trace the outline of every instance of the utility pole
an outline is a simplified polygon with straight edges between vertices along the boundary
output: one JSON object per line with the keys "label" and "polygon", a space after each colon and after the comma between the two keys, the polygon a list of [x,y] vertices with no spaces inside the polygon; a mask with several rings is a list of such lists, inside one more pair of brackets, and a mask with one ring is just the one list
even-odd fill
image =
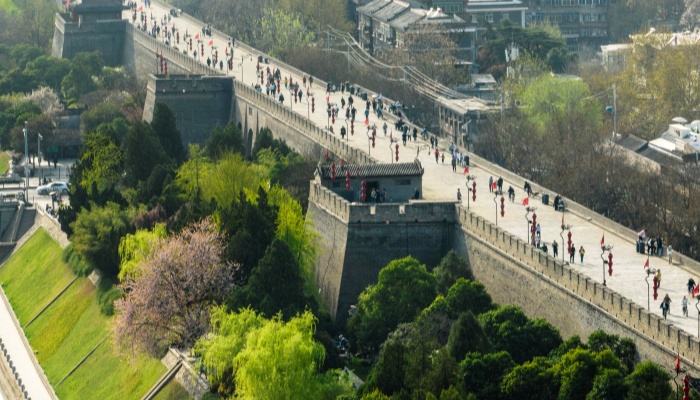
{"label": "utility pole", "polygon": [[28,131],[27,126],[29,122],[25,121],[25,126],[23,130],[24,134],[25,154],[25,164],[24,168],[25,174],[25,200],[24,198],[25,203],[28,203],[28,197],[29,175],[29,169],[28,165],[29,161],[28,148]]}
{"label": "utility pole", "polygon": [[613,86],[613,118],[614,122],[613,137],[613,141],[616,137],[617,131],[616,127],[617,125],[617,109],[616,102],[617,98],[616,93],[616,83],[614,83]]}

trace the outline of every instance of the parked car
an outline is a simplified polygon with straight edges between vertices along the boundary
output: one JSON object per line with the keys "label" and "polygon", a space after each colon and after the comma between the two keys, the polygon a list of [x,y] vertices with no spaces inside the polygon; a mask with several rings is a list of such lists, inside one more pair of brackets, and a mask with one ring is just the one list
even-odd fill
{"label": "parked car", "polygon": [[66,183],[62,182],[52,182],[46,185],[40,186],[37,189],[37,193],[40,195],[48,195],[52,192],[55,192],[63,194],[68,194],[68,187]]}

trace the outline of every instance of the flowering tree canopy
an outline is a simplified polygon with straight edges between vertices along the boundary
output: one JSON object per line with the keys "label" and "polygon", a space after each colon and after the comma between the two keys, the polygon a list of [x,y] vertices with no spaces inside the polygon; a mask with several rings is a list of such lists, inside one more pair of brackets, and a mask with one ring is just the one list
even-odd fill
{"label": "flowering tree canopy", "polygon": [[121,350],[143,351],[156,355],[171,345],[190,346],[209,329],[209,307],[224,300],[233,287],[235,266],[224,261],[223,252],[224,244],[216,226],[208,218],[187,228],[177,235],[161,242],[138,269],[140,274],[126,276],[120,286],[126,296],[115,303],[118,315],[113,328],[117,343]]}

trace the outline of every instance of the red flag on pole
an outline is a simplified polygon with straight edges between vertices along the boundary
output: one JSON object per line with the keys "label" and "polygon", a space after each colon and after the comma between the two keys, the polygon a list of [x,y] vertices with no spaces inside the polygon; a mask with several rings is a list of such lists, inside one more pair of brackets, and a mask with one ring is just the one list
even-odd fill
{"label": "red flag on pole", "polygon": [[368,125],[369,124],[369,120],[367,118],[364,123],[366,124],[364,125]]}
{"label": "red flag on pole", "polygon": [[564,214],[562,214],[562,220],[561,225],[563,228],[564,224]]}
{"label": "red flag on pole", "polygon": [[209,46],[212,46],[213,44],[213,40],[210,40],[208,43]]}
{"label": "red flag on pole", "polygon": [[496,189],[497,187],[497,182],[493,182],[491,186],[493,188],[491,189]]}
{"label": "red flag on pole", "polygon": [[691,298],[694,298],[700,294],[700,285],[696,284],[691,293]]}
{"label": "red flag on pole", "polygon": [[603,235],[600,242],[601,246],[601,248],[604,244],[604,233]]}
{"label": "red flag on pole", "polygon": [[529,197],[528,199],[527,197],[523,199],[522,202],[523,205],[526,206],[529,204]]}
{"label": "red flag on pole", "polygon": [[[141,6],[139,6],[137,10],[138,11],[142,11],[143,7]],[[67,4],[69,4],[68,0],[66,3]]]}
{"label": "red flag on pole", "polygon": [[644,268],[648,268],[649,266],[649,258],[648,258],[645,263],[644,266]]}
{"label": "red flag on pole", "polygon": [[677,355],[675,366],[675,369],[677,374],[680,373],[680,355]]}
{"label": "red flag on pole", "polygon": [[195,39],[199,39],[199,34],[196,34],[195,37]]}
{"label": "red flag on pole", "polygon": [[468,174],[469,170],[469,168],[470,167],[466,166],[463,173],[464,175]]}

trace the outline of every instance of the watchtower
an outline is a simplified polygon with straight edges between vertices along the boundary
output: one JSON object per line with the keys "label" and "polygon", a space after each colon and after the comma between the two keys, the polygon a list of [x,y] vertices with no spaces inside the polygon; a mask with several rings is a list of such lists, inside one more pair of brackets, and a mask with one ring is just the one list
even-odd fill
{"label": "watchtower", "polygon": [[126,7],[118,0],[82,0],[81,2],[69,5],[66,13],[56,13],[52,55],[61,58],[72,58],[76,53],[83,52],[100,51],[106,64],[110,66],[117,66],[122,64],[127,20],[122,20],[122,14]]}

